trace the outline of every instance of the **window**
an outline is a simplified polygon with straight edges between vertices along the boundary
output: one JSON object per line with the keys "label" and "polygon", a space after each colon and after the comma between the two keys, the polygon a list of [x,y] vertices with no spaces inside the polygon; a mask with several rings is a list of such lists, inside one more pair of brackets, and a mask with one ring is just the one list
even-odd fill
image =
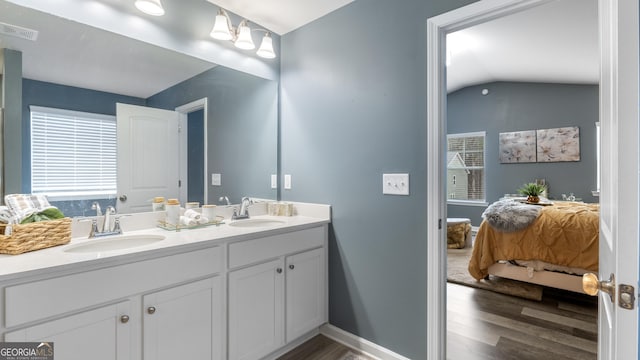
{"label": "window", "polygon": [[484,152],[485,136],[485,132],[477,132],[473,133],[453,134],[447,135],[447,195],[449,203],[485,203],[485,197]]}
{"label": "window", "polygon": [[31,128],[31,193],[44,194],[57,200],[86,198],[116,194],[116,116],[79,112],[59,109],[30,106]]}

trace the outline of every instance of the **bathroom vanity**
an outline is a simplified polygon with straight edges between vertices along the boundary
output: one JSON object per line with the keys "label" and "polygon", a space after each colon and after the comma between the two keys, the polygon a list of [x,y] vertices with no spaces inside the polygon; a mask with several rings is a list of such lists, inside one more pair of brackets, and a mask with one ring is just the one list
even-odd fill
{"label": "bathroom vanity", "polygon": [[230,224],[173,232],[157,228],[150,228],[127,232],[125,222],[123,226],[127,238],[164,237],[160,240],[126,249],[73,251],[81,245],[100,240],[75,238],[67,245],[14,256],[0,256],[0,305],[3,309],[0,322],[4,341],[48,341],[54,343],[55,358],[64,360],[85,359],[189,359],[242,360],[274,358],[314,335],[327,320],[327,243],[330,208],[324,205],[300,204],[297,216],[287,217],[253,216],[253,222]]}

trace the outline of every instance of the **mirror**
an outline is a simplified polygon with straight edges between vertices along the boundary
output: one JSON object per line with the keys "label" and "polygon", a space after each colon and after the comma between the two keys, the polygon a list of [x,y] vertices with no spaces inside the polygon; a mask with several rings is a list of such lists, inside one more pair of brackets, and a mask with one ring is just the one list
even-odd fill
{"label": "mirror", "polygon": [[[276,82],[221,66],[136,40],[4,1],[0,1],[0,22],[38,31],[38,39],[33,41],[0,33],[0,47],[19,51],[22,55],[22,152],[12,148],[5,149],[6,157],[22,157],[21,189],[6,189],[7,193],[14,192],[30,192],[30,163],[29,106],[33,105],[104,114],[115,115],[116,102],[173,110],[197,100],[207,98],[207,147],[206,161],[207,175],[200,169],[199,177],[207,188],[206,203],[217,204],[219,197],[226,196],[235,204],[244,196],[276,199],[277,193],[270,185],[271,174],[277,174],[277,151],[278,91]],[[96,214],[90,205],[95,199],[51,201],[69,216],[83,216]],[[211,186],[211,174],[221,174],[220,186]],[[115,203],[115,196],[99,201],[103,207]],[[13,172],[7,165],[5,175]]]}

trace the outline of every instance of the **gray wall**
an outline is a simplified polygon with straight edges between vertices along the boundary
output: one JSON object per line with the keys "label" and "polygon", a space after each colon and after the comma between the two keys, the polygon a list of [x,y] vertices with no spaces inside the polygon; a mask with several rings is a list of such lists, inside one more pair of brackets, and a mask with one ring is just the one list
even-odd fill
{"label": "gray wall", "polygon": [[[358,0],[353,3],[282,37],[281,84],[281,173],[292,175],[292,190],[282,190],[282,199],[332,204],[332,216],[329,249],[330,323],[412,359],[426,359],[427,240],[426,213],[426,151],[427,147],[426,104],[426,19],[472,2],[463,0],[406,0],[401,2],[389,0]],[[382,174],[386,172],[405,172],[410,174],[410,196],[382,196]]]}
{"label": "gray wall", "polygon": [[21,123],[22,99],[22,52],[8,49],[2,49],[4,58],[2,87],[4,114],[4,140],[3,144],[4,148],[4,188],[5,194],[21,192],[22,158],[20,152],[22,145],[21,131],[22,127]]}
{"label": "gray wall", "polygon": [[270,174],[277,174],[277,108],[278,98],[276,82],[260,78],[221,66],[218,66],[146,99],[148,106],[171,109],[202,98],[208,97],[208,173],[222,173],[222,186],[213,186],[209,183],[208,203],[217,203],[219,196],[228,196],[232,202],[239,203],[242,196],[276,199],[276,190],[270,188]]}
{"label": "gray wall", "polygon": [[[595,124],[599,118],[599,91],[597,85],[578,85],[531,83],[497,82],[468,87],[449,94],[447,98],[447,114],[448,134],[481,131],[486,131],[485,148],[486,194],[488,204],[496,201],[506,193],[515,193],[522,184],[543,178],[548,182],[550,198],[561,198],[561,194],[572,193],[586,202],[597,202],[598,198],[591,196],[591,190],[596,190],[596,129]],[[564,127],[579,126],[581,159],[577,162],[500,164],[498,147],[499,133],[506,132]],[[472,219],[473,225],[479,225],[484,207],[470,206],[448,205],[448,217],[466,217]],[[485,96],[481,95],[481,89],[489,89],[489,94]]]}

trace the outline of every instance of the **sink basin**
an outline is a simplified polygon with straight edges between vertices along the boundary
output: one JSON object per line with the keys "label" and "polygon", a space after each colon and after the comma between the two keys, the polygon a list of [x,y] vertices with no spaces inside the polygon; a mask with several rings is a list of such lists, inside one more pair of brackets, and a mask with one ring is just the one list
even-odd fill
{"label": "sink basin", "polygon": [[286,222],[281,220],[271,219],[247,219],[243,220],[237,220],[229,223],[229,226],[236,227],[246,228],[267,227],[275,226],[285,224]]}
{"label": "sink basin", "polygon": [[124,235],[92,240],[90,240],[81,244],[73,245],[69,246],[63,251],[73,253],[88,253],[112,251],[133,248],[156,243],[165,239],[165,236],[159,235]]}

